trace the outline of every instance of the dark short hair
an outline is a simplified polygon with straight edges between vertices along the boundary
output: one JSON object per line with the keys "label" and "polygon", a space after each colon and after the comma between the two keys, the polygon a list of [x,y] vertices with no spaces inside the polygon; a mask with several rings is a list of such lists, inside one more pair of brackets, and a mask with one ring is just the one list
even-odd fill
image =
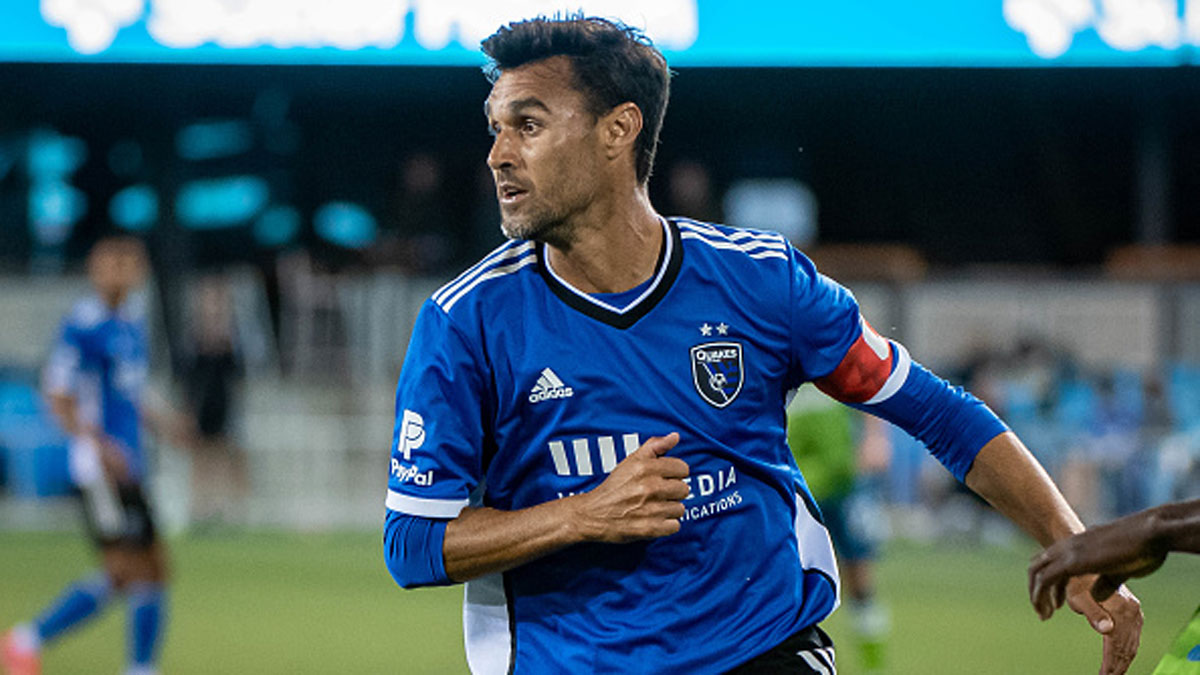
{"label": "dark short hair", "polygon": [[612,20],[571,14],[563,18],[540,17],[504,25],[482,42],[482,50],[489,60],[483,71],[493,84],[502,72],[559,55],[569,57],[573,67],[573,86],[587,98],[592,114],[599,117],[622,103],[633,102],[643,115],[643,127],[637,140],[635,156],[636,177],[639,183],[645,183],[650,176],[669,93],[669,73],[664,56],[641,31]]}

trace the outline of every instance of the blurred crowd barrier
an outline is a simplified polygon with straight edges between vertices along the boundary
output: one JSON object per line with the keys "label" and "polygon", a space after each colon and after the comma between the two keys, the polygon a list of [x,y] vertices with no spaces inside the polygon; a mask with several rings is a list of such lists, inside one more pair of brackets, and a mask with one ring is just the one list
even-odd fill
{"label": "blurred crowd barrier", "polygon": [[[875,280],[849,283],[875,329],[905,343],[915,359],[985,399],[1020,433],[1090,523],[1171,499],[1200,496],[1200,283],[966,275],[951,278]],[[155,490],[166,526],[177,529],[213,520],[220,525],[321,529],[377,526],[382,515],[393,422],[393,388],[418,309],[445,278],[413,278],[389,271],[327,274],[299,259],[280,270],[277,305],[272,306],[255,271],[223,271],[217,292],[211,275],[183,281],[184,302],[180,311],[185,334],[224,320],[236,363],[227,392],[228,424],[215,432],[230,446],[219,452],[236,454],[245,489],[221,496],[226,503],[214,513],[198,513],[205,482],[196,480],[204,449],[158,443]],[[22,278],[0,278],[0,313],[7,321],[0,335],[0,514],[0,527],[75,526],[60,497],[66,493],[65,450],[37,394],[39,370],[62,315],[86,285],[81,278]],[[949,477],[917,444],[897,435],[884,497],[898,510],[934,512],[957,494]],[[188,415],[198,414],[186,356],[170,352],[162,311],[152,320],[156,358],[155,377],[164,402]]]}

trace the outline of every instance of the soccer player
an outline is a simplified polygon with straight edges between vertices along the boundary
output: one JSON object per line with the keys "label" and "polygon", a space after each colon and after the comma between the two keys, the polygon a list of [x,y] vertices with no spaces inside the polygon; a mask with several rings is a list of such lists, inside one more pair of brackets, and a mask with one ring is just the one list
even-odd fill
{"label": "soccer player", "polygon": [[[637,31],[603,19],[571,17],[510,23],[483,42],[493,84],[484,109],[493,140],[487,160],[495,178],[503,230],[511,240],[431,296],[417,318],[398,386],[384,537],[388,569],[403,587],[466,582],[464,624],[468,663],[475,673],[616,673],[834,673],[834,646],[818,625],[838,604],[838,572],[827,532],[785,441],[785,393],[810,380],[835,398],[889,420],[922,439],[949,469],[1045,545],[1084,528],[1031,454],[982,403],[933,376],[865,322],[851,293],[818,273],[781,235],[659,216],[646,192],[668,94],[668,69],[662,55]],[[1070,582],[1070,601],[1105,637],[1103,673],[1122,673],[1135,653],[1142,619],[1137,601],[1125,589],[1098,605],[1084,580]]]}
{"label": "soccer player", "polygon": [[[1128,578],[1146,576],[1159,568],[1171,551],[1200,553],[1200,500],[1162,505],[1136,513],[1057,542],[1036,556],[1029,568],[1029,589],[1031,601],[1041,618],[1048,619],[1063,603],[1069,581],[1081,575],[1099,575],[1090,592],[1097,601],[1108,599]],[[1200,608],[1156,667],[1154,675],[1200,675]]]}
{"label": "soccer player", "polygon": [[56,418],[70,438],[69,467],[83,507],[86,527],[100,554],[102,568],[74,582],[32,622],[19,625],[4,636],[1,654],[7,673],[29,675],[40,672],[40,649],[99,614],[119,592],[126,597],[129,635],[127,675],[149,675],[157,672],[156,663],[165,620],[166,557],[141,486],[147,471],[140,440],[140,400],[147,374],[147,341],[140,300],[133,293],[146,276],[146,257],[141,241],[126,235],[102,238],[89,253],[87,268],[95,294],[78,302],[66,318],[44,373],[44,386]]}

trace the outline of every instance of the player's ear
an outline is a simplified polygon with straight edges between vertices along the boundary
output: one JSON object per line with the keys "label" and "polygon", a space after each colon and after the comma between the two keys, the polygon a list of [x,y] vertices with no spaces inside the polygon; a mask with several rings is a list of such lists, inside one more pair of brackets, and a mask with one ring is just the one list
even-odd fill
{"label": "player's ear", "polygon": [[613,108],[601,120],[601,128],[607,156],[611,159],[631,150],[643,126],[643,116],[637,105],[632,102],[625,102]]}

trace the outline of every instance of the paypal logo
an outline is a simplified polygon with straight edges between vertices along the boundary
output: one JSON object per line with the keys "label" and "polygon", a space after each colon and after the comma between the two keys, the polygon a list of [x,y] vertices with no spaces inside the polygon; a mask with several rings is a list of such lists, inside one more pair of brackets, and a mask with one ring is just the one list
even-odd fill
{"label": "paypal logo", "polygon": [[433,485],[434,479],[434,470],[430,469],[421,473],[416,465],[405,465],[395,458],[392,458],[390,468],[391,475],[396,479],[398,483],[403,484],[411,481],[414,485],[425,487]]}
{"label": "paypal logo", "polygon": [[405,460],[411,461],[411,451],[420,447],[425,442],[425,421],[421,415],[413,411],[406,409],[403,413],[401,426],[397,436],[398,450]]}

